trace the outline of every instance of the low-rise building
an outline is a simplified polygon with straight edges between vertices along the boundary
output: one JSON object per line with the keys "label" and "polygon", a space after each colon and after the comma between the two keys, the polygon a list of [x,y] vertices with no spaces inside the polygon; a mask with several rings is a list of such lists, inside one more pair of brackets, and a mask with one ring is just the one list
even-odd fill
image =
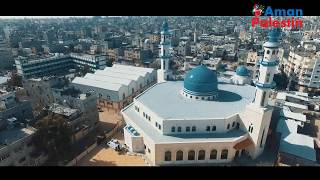
{"label": "low-rise building", "polygon": [[63,54],[56,54],[58,53],[37,59],[30,59],[26,57],[19,57],[15,59],[16,66],[18,75],[22,76],[26,78],[35,77],[40,77],[52,75],[64,74],[77,66],[82,67],[87,66],[93,71],[106,67],[106,55],[96,55],[82,54],[72,53],[67,55]]}
{"label": "low-rise building", "polygon": [[284,62],[284,71],[289,78],[290,76],[290,81],[289,83],[295,82],[297,84],[296,87],[299,91],[306,91],[304,92],[313,91],[317,91],[320,87],[320,53],[316,51],[315,46],[308,44],[304,45],[306,46],[301,46],[294,48],[292,47],[290,51],[288,59],[284,59],[283,64]]}
{"label": "low-rise building", "polygon": [[131,66],[115,64],[111,67],[107,67],[103,70],[98,70],[93,74],[89,73],[84,77],[77,77],[72,81],[71,85],[77,89],[81,90],[83,92],[90,92],[95,94],[99,99],[99,105],[118,110],[132,102],[133,97],[134,97],[155,83],[157,79],[157,75],[155,70],[151,68],[146,68]]}
{"label": "low-rise building", "polygon": [[48,157],[42,152],[38,152],[34,146],[32,142],[32,137],[37,130],[29,126],[27,127],[20,127],[11,127],[5,130],[0,131],[0,166],[35,166],[43,164]]}

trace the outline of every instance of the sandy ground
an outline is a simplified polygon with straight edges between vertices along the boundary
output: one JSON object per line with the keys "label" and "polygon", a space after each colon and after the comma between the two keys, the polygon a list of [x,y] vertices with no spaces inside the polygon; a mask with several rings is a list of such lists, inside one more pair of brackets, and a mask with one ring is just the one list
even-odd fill
{"label": "sandy ground", "polygon": [[[144,160],[141,156],[131,156],[126,154],[122,154],[116,151],[111,148],[109,148],[105,145],[102,145],[98,146],[81,160],[78,165],[79,166],[147,166],[147,165]],[[112,138],[114,138],[118,139],[122,144],[123,142],[123,135],[119,133],[118,133]]]}
{"label": "sandy ground", "polygon": [[109,131],[114,128],[114,127],[119,120],[120,122],[122,118],[120,114],[115,112],[114,110],[109,109],[109,110],[106,108],[102,108],[103,112],[99,112],[99,115],[100,127],[102,131]]}

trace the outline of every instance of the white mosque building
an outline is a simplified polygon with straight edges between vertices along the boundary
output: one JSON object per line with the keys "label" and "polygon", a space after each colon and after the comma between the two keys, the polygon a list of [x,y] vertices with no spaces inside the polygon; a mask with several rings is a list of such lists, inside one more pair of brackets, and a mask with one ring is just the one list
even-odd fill
{"label": "white mosque building", "polygon": [[[254,86],[243,83],[226,82],[218,78],[215,71],[208,69],[205,65],[201,65],[188,72],[185,77],[184,81],[168,81],[170,74],[169,65],[169,56],[165,53],[170,46],[166,42],[171,40],[167,38],[168,26],[165,22],[163,29],[161,47],[162,62],[161,69],[158,73],[159,81],[139,95],[133,99],[133,103],[126,107],[121,112],[126,123],[124,130],[125,143],[131,152],[144,153],[152,165],[176,165],[218,163],[227,163],[233,161],[236,156],[249,156],[253,159],[257,158],[264,150],[273,109],[267,103],[271,89],[274,85],[273,78],[278,62],[278,40],[280,35],[279,28],[269,32],[269,41],[264,44],[265,53],[263,58],[260,62],[260,75]],[[236,75],[240,76],[247,76],[242,67]],[[239,81],[245,79],[238,76]]]}

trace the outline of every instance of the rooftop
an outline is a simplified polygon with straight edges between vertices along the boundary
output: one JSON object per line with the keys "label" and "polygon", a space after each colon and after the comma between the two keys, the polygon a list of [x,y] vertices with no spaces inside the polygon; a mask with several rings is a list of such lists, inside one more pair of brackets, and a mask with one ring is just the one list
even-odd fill
{"label": "rooftop", "polygon": [[17,127],[17,128],[0,131],[0,149],[5,146],[13,143],[21,139],[33,134],[35,131],[29,128],[23,128]]}
{"label": "rooftop", "polygon": [[281,133],[281,139],[280,144],[279,151],[282,152],[290,154],[307,159],[312,161],[316,161],[316,152],[314,148],[314,139],[311,137],[306,135],[300,134],[297,133],[297,129],[299,124],[300,123],[293,120],[286,120],[282,118],[279,121],[277,128],[277,131]]}
{"label": "rooftop", "polygon": [[68,107],[66,107],[55,103],[53,104],[49,107],[49,111],[50,111],[57,114],[63,115],[68,117],[73,115],[73,114],[77,113],[78,110],[76,109],[72,109]]}
{"label": "rooftop", "polygon": [[142,117],[138,115],[134,109],[134,107],[131,103],[131,105],[127,107],[128,108],[124,110],[123,114],[129,118],[135,124],[133,125],[137,131],[137,133],[140,133],[138,129],[142,129],[146,135],[150,137],[154,142],[159,143],[187,143],[198,142],[202,143],[215,142],[228,142],[226,141],[232,142],[244,139],[243,140],[247,137],[247,133],[240,130],[232,130],[226,133],[212,133],[190,134],[186,134],[168,135],[164,135],[159,132],[155,128],[154,126],[147,122]]}
{"label": "rooftop", "polygon": [[253,101],[255,92],[255,87],[247,85],[241,86],[223,83],[218,83],[219,95],[217,101],[199,101],[192,99],[188,99],[182,96],[180,92],[183,88],[183,82],[181,81],[172,82],[168,81],[170,82],[160,83],[155,85],[146,91],[136,98],[136,100],[144,104],[148,108],[153,110],[153,112],[165,119],[186,119],[225,118],[231,116],[244,110],[246,105]]}

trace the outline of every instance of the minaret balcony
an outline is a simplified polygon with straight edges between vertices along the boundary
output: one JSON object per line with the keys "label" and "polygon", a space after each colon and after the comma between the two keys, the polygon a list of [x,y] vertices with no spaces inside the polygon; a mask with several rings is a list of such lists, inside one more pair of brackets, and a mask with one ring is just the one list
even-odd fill
{"label": "minaret balcony", "polygon": [[160,42],[160,45],[171,45],[171,43],[169,42]]}
{"label": "minaret balcony", "polygon": [[273,66],[277,66],[279,64],[279,60],[266,61],[262,59],[259,61],[260,66],[261,65],[271,67]]}
{"label": "minaret balcony", "polygon": [[160,58],[164,59],[168,59],[171,58],[171,55],[160,55]]}
{"label": "minaret balcony", "polygon": [[266,89],[274,88],[276,85],[277,84],[273,81],[272,83],[262,83],[255,81],[257,82],[254,82],[257,87],[259,88]]}

